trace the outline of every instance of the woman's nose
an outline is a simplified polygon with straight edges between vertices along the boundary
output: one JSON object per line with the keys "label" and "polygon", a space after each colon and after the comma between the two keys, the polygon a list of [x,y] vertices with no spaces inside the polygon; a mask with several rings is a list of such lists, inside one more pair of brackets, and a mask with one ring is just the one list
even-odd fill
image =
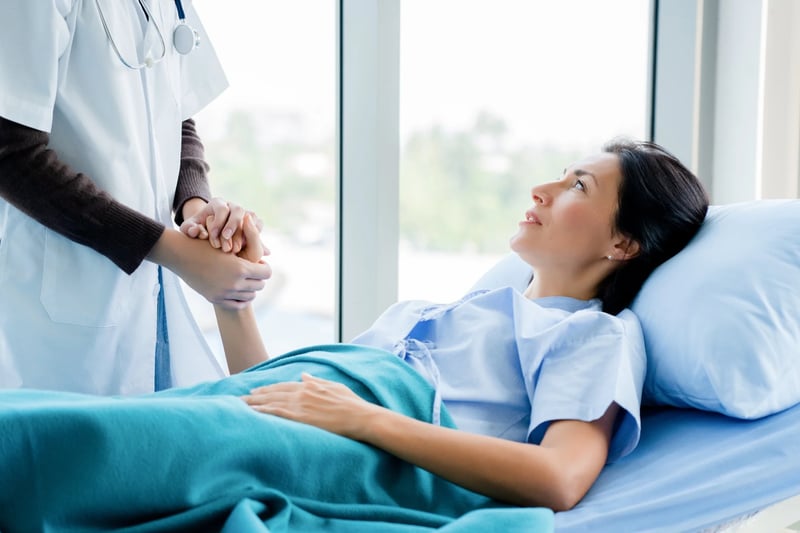
{"label": "woman's nose", "polygon": [[533,200],[535,204],[547,204],[550,200],[550,195],[546,192],[542,186],[536,186],[531,189],[531,195]]}

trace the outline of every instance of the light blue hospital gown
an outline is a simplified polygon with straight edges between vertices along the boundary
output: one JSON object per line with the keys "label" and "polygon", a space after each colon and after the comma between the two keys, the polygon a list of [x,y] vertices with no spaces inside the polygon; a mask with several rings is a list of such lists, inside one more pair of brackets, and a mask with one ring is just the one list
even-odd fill
{"label": "light blue hospital gown", "polygon": [[436,389],[438,401],[443,402],[460,430],[522,442],[540,443],[549,422],[562,419],[594,420],[602,416],[613,401],[625,411],[613,435],[608,461],[612,462],[633,450],[638,442],[640,431],[640,401],[646,366],[641,329],[635,316],[627,310],[617,316],[601,312],[600,300],[584,301],[566,297],[551,297],[529,300],[513,287],[499,289],[474,291],[451,304],[433,304],[423,301],[398,302],[382,314],[370,329],[355,338],[352,343],[377,347],[398,355],[425,377]]}

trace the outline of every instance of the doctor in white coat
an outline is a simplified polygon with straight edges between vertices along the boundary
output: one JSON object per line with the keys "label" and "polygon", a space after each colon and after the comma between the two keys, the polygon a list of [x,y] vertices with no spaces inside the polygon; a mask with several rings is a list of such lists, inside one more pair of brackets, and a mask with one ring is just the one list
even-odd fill
{"label": "doctor in white coat", "polygon": [[214,213],[217,221],[242,222],[240,214],[208,207],[207,168],[191,117],[227,87],[225,76],[189,0],[3,0],[0,4],[0,370],[0,387],[32,387],[101,394],[132,394],[219,378],[228,372],[224,362],[210,350],[186,305],[178,276],[215,304],[234,310],[246,307],[272,273],[267,263],[252,263],[181,233],[173,223]]}

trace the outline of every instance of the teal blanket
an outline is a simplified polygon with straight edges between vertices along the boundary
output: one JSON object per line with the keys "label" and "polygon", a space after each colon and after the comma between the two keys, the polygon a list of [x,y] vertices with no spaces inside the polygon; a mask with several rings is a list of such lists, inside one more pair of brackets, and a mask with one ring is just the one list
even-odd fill
{"label": "teal blanket", "polygon": [[[216,531],[233,532],[332,531],[363,532],[448,531],[553,531],[553,515],[549,509],[508,507],[459,487],[373,447],[310,426],[254,412],[238,397],[258,385],[300,379],[301,371],[345,383],[363,398],[419,419],[430,421],[434,392],[421,377],[390,353],[351,345],[325,345],[292,352],[234,376],[216,382],[135,397],[117,398],[27,390],[0,391],[0,530],[4,533],[46,531]],[[453,425],[444,411],[441,423]]]}

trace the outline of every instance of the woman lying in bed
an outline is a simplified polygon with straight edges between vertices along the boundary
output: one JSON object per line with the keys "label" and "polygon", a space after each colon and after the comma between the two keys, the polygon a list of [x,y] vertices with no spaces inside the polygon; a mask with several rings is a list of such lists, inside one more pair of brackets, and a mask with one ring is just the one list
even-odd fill
{"label": "woman lying in bed", "polygon": [[[473,292],[453,304],[435,305],[425,302],[401,302],[388,309],[372,328],[352,341],[392,352],[418,371],[436,390],[435,405],[443,404],[459,430],[444,427],[420,421],[365,401],[342,384],[303,374],[300,380],[255,388],[243,399],[256,411],[309,424],[374,446],[473,491],[516,505],[568,510],[581,500],[606,464],[633,450],[639,438],[639,399],[645,370],[640,328],[627,308],[652,270],[682,249],[698,230],[706,213],[708,198],[700,182],[677,159],[655,144],[620,141],[607,144],[602,152],[570,165],[559,180],[532,188],[532,203],[511,240],[511,248],[530,265],[534,274],[524,294],[508,289]],[[234,312],[219,309],[217,313],[231,372],[238,372],[267,358],[250,310]],[[255,261],[263,255],[254,226],[248,223],[245,236],[250,235],[245,253]]]}

